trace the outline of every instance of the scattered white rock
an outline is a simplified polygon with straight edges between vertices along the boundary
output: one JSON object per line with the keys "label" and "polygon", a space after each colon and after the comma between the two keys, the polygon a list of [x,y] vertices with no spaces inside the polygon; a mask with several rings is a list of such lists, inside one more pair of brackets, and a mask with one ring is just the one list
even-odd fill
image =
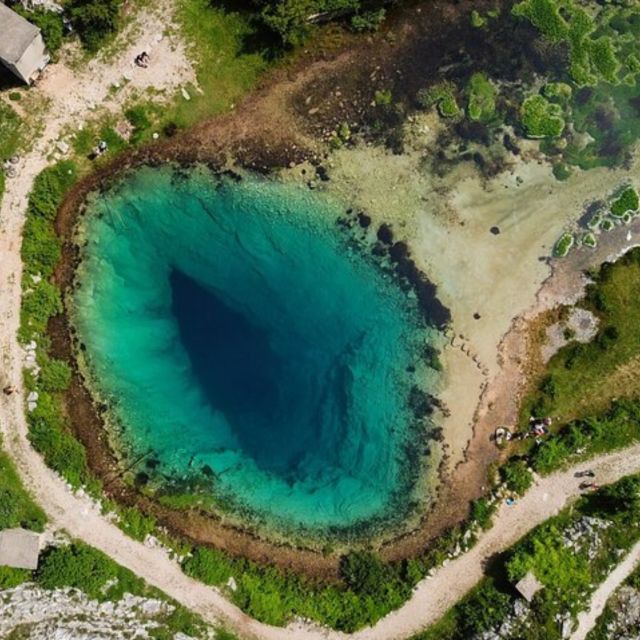
{"label": "scattered white rock", "polygon": [[6,638],[17,628],[28,630],[29,640],[121,640],[130,639],[143,640],[151,637],[150,632],[162,624],[156,618],[170,614],[173,610],[172,606],[160,600],[135,596],[127,594],[118,602],[99,602],[74,589],[45,590],[29,582],[15,588],[0,592],[0,637]]}
{"label": "scattered white rock", "polygon": [[184,99],[188,101],[191,100],[191,97],[184,87],[182,88],[181,89],[181,93]]}

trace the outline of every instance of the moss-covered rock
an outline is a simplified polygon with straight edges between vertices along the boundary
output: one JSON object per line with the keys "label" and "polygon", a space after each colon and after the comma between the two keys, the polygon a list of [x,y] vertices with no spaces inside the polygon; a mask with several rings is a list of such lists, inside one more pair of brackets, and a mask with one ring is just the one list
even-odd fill
{"label": "moss-covered rock", "polygon": [[521,123],[527,136],[531,138],[540,138],[557,137],[561,135],[564,129],[565,125],[562,108],[557,104],[549,102],[543,95],[535,95],[526,98],[521,108]]}
{"label": "moss-covered rock", "polygon": [[556,257],[565,257],[573,246],[575,242],[574,234],[567,232],[566,231],[559,239],[556,243],[553,250],[553,255]]}

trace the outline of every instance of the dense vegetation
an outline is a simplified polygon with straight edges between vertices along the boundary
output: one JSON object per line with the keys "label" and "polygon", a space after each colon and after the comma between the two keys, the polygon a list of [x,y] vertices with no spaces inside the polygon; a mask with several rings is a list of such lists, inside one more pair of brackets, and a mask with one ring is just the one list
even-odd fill
{"label": "dense vegetation", "polygon": [[62,475],[76,488],[89,480],[84,449],[68,430],[62,413],[59,394],[67,389],[70,379],[70,371],[66,363],[50,358],[47,354],[48,339],[46,332],[49,319],[63,310],[59,290],[48,280],[60,256],[60,241],[53,228],[53,222],[62,199],[77,177],[75,165],[67,160],[46,169],[36,179],[29,200],[26,220],[23,235],[22,256],[25,268],[19,337],[24,344],[34,341],[41,347],[37,354],[40,373],[37,377],[28,372],[25,377],[27,389],[38,393],[37,407],[26,414],[29,427],[29,438],[33,445],[44,457],[48,465]]}
{"label": "dense vegetation", "polygon": [[[424,632],[415,636],[414,640],[465,640],[491,630],[505,640],[559,640],[562,636],[562,621],[571,619],[583,608],[594,589],[620,560],[620,556],[640,538],[640,530],[633,525],[640,514],[640,476],[630,476],[581,499],[578,504],[540,525],[492,563],[487,577],[440,621]],[[512,586],[530,570],[544,586],[534,597],[529,607]]]}
{"label": "dense vegetation", "polygon": [[[45,515],[40,507],[36,505],[21,483],[16,470],[9,456],[0,448],[0,529],[20,527],[42,532],[46,519]],[[0,447],[3,442],[0,437]]]}
{"label": "dense vegetation", "polygon": [[252,0],[262,23],[280,37],[283,44],[290,45],[297,45],[303,42],[315,22],[342,18],[347,16],[351,17],[351,24],[356,31],[374,30],[381,23],[385,16],[383,0]]}
{"label": "dense vegetation", "polygon": [[21,135],[24,128],[24,124],[15,111],[6,103],[0,100],[0,203],[4,190],[5,178],[2,167],[3,163],[19,150]]}
{"label": "dense vegetation", "polygon": [[109,37],[118,30],[122,0],[69,0],[65,7],[74,26],[84,46],[91,52],[96,52],[105,42]]}

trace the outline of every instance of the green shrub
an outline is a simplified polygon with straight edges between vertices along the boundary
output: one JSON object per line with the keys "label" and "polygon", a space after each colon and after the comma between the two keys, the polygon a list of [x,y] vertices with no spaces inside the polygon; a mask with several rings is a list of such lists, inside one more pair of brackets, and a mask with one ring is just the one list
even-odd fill
{"label": "green shrub", "polygon": [[581,451],[583,457],[628,446],[640,439],[640,402],[626,400],[617,400],[603,416],[573,421],[567,425],[553,438],[545,441],[533,451],[530,457],[533,468],[540,473],[549,473],[569,463],[576,452]]}
{"label": "green shrub", "polygon": [[549,82],[543,87],[542,92],[545,97],[552,102],[557,102],[563,105],[566,105],[572,97],[572,89],[569,84],[562,82]]}
{"label": "green shrub", "polygon": [[125,111],[125,116],[133,128],[133,131],[130,139],[131,143],[135,144],[141,141],[145,131],[151,127],[151,123],[147,115],[145,107],[140,105],[130,108]]}
{"label": "green shrub", "polygon": [[70,433],[65,430],[58,401],[50,394],[42,392],[39,396],[36,408],[27,414],[27,419],[29,427],[29,439],[35,449],[43,455],[47,465],[59,473],[74,487],[78,487],[87,480],[86,454],[84,448]]}
{"label": "green shrub", "polygon": [[458,618],[460,622],[460,628],[466,639],[489,630],[498,625],[508,616],[512,608],[512,602],[510,597],[496,588],[491,580],[482,582],[477,588],[458,605]]}
{"label": "green shrub", "polygon": [[66,362],[57,359],[45,358],[41,365],[41,370],[38,381],[38,385],[41,390],[48,392],[59,392],[67,390],[69,386],[71,378],[71,370]]}
{"label": "green shrub", "polygon": [[515,582],[522,578],[527,572],[532,571],[538,580],[553,594],[553,598],[565,608],[574,613],[583,607],[592,582],[589,560],[586,553],[568,553],[561,530],[556,521],[552,520],[538,528],[515,548],[510,554],[510,558],[505,565],[510,581]]}
{"label": "green shrub", "polygon": [[471,507],[471,518],[476,521],[482,529],[488,529],[491,525],[492,517],[497,507],[497,502],[491,503],[484,497],[473,501]]}
{"label": "green shrub", "polygon": [[24,130],[24,123],[11,106],[5,102],[0,100],[0,164],[18,151]]}
{"label": "green shrub", "polygon": [[384,21],[386,16],[386,12],[384,8],[377,9],[379,10],[368,11],[354,15],[351,20],[351,26],[355,32],[368,32],[376,31]]}
{"label": "green shrub", "polygon": [[525,0],[514,5],[512,12],[515,16],[526,18],[536,27],[549,39],[553,42],[560,42],[569,36],[569,29],[567,24],[560,14],[559,5],[555,0]]}
{"label": "green shrub", "polygon": [[587,498],[588,505],[593,512],[602,517],[609,517],[622,514],[625,518],[635,525],[640,515],[640,478],[637,476],[627,476],[618,481],[613,484],[603,487],[595,494],[593,494]]}
{"label": "green shrub", "polygon": [[381,589],[386,588],[386,584],[395,578],[391,567],[374,554],[369,552],[352,552],[343,558],[340,569],[340,574],[346,585],[356,593],[362,595],[377,596]]}
{"label": "green shrub", "polygon": [[[46,522],[46,517],[43,511],[33,500],[23,486],[13,463],[9,456],[0,448],[0,529],[20,527],[38,531],[42,531]],[[0,575],[0,584],[2,577]]]}
{"label": "green shrub", "polygon": [[77,31],[82,42],[86,49],[92,52],[97,51],[106,41],[112,35],[116,32],[119,26],[119,19],[122,0],[69,0],[66,7],[74,26]]}
{"label": "green shrub", "polygon": [[383,90],[376,90],[374,96],[374,101],[376,106],[387,106],[391,105],[393,101],[393,97],[391,91],[387,89]]}
{"label": "green shrub", "polygon": [[183,571],[188,575],[194,577],[208,585],[216,586],[220,586],[226,583],[233,574],[233,569],[227,557],[219,550],[202,546],[198,546],[193,551],[191,556],[186,559],[182,566]]}
{"label": "green shrub", "polygon": [[565,122],[562,116],[562,109],[559,105],[549,102],[543,95],[535,95],[527,97],[522,105],[520,114],[521,122],[527,136],[533,138],[538,138],[557,137],[561,135],[565,126]]}
{"label": "green shrub", "polygon": [[478,11],[474,9],[471,13],[471,19],[470,17],[471,25],[475,28],[483,28],[487,26],[488,22],[487,18],[482,16]]}
{"label": "green shrub", "polygon": [[39,274],[45,278],[51,275],[61,256],[61,243],[54,230],[50,221],[41,217],[29,216],[26,221],[23,230],[23,241],[21,249],[21,253],[27,272],[31,274]]}
{"label": "green shrub", "polygon": [[0,591],[13,588],[31,580],[31,572],[26,570],[13,568],[5,566],[0,566]]}
{"label": "green shrub", "polygon": [[505,483],[508,489],[520,495],[524,495],[531,485],[533,481],[532,475],[528,468],[527,462],[523,460],[511,460],[504,465],[501,469],[501,473],[502,479]]}
{"label": "green shrub", "polygon": [[71,161],[62,161],[43,170],[35,179],[32,190],[29,196],[28,213],[51,221],[55,219],[58,208],[67,192],[77,179],[77,166]]}
{"label": "green shrub", "polygon": [[567,164],[563,162],[558,162],[553,165],[552,170],[554,176],[558,181],[562,181],[566,180],[571,177],[572,173],[571,167]]}
{"label": "green shrub", "polygon": [[26,291],[23,297],[21,312],[21,323],[20,336],[23,341],[28,342],[35,334],[44,335],[46,331],[47,325],[49,318],[62,312],[62,303],[58,289],[47,281],[43,279],[31,289]]}
{"label": "green shrub", "polygon": [[140,596],[147,590],[143,581],[128,570],[120,566],[100,551],[79,542],[66,546],[50,548],[41,556],[36,576],[37,583],[45,589],[55,589],[69,587],[81,590],[91,598],[99,601],[120,599],[125,592]]}
{"label": "green shrub", "polygon": [[118,525],[123,531],[136,540],[143,541],[146,537],[154,532],[156,528],[156,520],[151,516],[144,515],[138,508],[134,507],[129,508],[126,507],[122,508],[118,508],[117,511],[119,517],[119,521]]}
{"label": "green shrub", "polygon": [[419,90],[417,97],[417,101],[422,108],[430,108],[435,105],[442,117],[453,117],[461,113],[455,97],[455,86],[451,83],[446,81],[437,84],[427,89]]}

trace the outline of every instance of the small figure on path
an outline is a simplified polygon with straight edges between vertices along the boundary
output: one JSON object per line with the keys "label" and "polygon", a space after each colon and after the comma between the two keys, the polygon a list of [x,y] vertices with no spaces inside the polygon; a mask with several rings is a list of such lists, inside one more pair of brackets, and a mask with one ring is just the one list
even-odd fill
{"label": "small figure on path", "polygon": [[16,392],[18,390],[12,385],[8,385],[3,388],[3,393],[8,396],[9,396]]}
{"label": "small figure on path", "polygon": [[149,54],[145,51],[144,51],[137,55],[134,61],[136,65],[143,68],[148,68],[150,60]]}

